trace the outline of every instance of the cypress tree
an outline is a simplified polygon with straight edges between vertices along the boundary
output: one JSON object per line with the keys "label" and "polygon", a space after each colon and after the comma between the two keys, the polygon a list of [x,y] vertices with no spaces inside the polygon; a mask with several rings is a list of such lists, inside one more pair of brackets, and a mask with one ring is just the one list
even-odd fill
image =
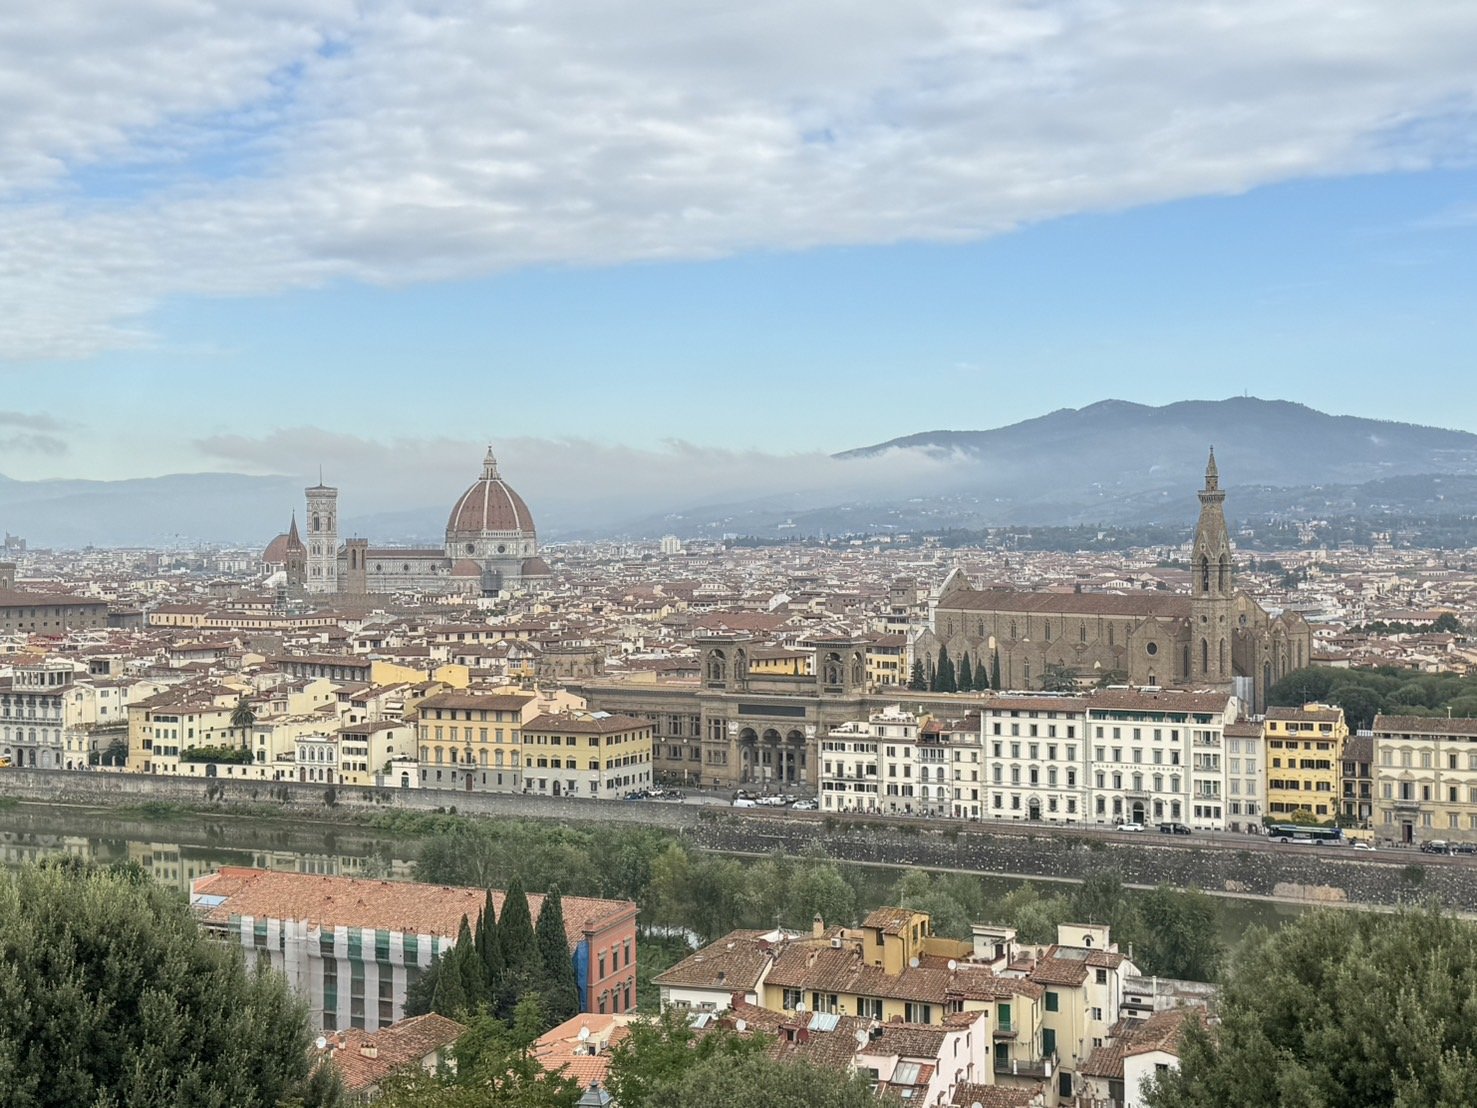
{"label": "cypress tree", "polygon": [[454,950],[442,955],[436,967],[435,984],[431,1002],[431,1010],[439,1014],[458,1019],[464,1017],[468,1010],[468,1003],[463,984],[458,961]]}
{"label": "cypress tree", "polygon": [[489,999],[482,961],[477,952],[467,916],[463,915],[459,928],[457,941],[452,956],[453,962],[459,975],[469,1014],[474,1012]]}
{"label": "cypress tree", "polygon": [[497,937],[502,957],[503,973],[498,999],[498,1015],[505,1017],[510,1015],[524,992],[536,987],[538,979],[538,955],[533,925],[521,877],[515,874],[507,888],[497,928]]}
{"label": "cypress tree", "polygon": [[908,685],[909,689],[916,691],[926,691],[928,684],[923,661],[920,657],[914,660]]}
{"label": "cypress tree", "polygon": [[928,667],[928,681],[927,683],[928,691],[939,691],[939,675],[938,668],[931,660]]}
{"label": "cypress tree", "polygon": [[475,946],[483,967],[483,979],[486,986],[488,1005],[496,1010],[501,990],[504,964],[499,940],[495,906],[491,890],[487,890],[483,911],[479,916],[475,936]]}
{"label": "cypress tree", "polygon": [[991,688],[986,657],[982,654],[975,665],[973,686],[976,691],[985,691]]}
{"label": "cypress tree", "polygon": [[960,661],[957,673],[957,683],[959,691],[970,691],[974,688],[975,680],[969,653],[965,651]]}
{"label": "cypress tree", "polygon": [[550,1023],[556,1025],[573,1016],[579,1011],[577,982],[565,927],[562,899],[558,886],[554,884],[545,895],[535,930],[535,939],[539,957],[541,976],[539,987],[545,1015]]}
{"label": "cypress tree", "polygon": [[991,664],[990,683],[992,688],[998,692],[1001,688],[1001,674],[1000,659],[998,647],[994,650]]}
{"label": "cypress tree", "polygon": [[947,647],[940,647],[938,666],[938,691],[945,692],[956,692],[958,688],[954,665],[948,654]]}

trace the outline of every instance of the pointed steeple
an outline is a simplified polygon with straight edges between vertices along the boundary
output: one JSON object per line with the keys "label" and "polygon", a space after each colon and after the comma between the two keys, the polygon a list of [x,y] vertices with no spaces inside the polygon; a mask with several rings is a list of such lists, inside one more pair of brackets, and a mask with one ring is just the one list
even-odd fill
{"label": "pointed steeple", "polygon": [[492,446],[489,444],[485,457],[482,478],[484,480],[499,480],[499,475],[497,461]]}
{"label": "pointed steeple", "polygon": [[287,546],[294,548],[303,548],[303,544],[300,537],[296,521],[295,510],[292,514],[291,522],[287,538]]}
{"label": "pointed steeple", "polygon": [[1205,476],[1205,491],[1213,491],[1218,490],[1218,469],[1215,458],[1213,445],[1211,446]]}

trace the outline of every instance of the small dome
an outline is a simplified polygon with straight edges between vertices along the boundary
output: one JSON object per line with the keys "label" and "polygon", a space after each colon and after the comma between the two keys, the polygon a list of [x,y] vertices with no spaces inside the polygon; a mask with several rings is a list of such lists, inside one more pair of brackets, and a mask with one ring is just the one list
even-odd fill
{"label": "small dome", "polygon": [[481,567],[473,560],[464,558],[455,562],[451,570],[451,576],[456,577],[480,577],[482,573]]}
{"label": "small dome", "polygon": [[530,513],[522,498],[501,479],[493,453],[490,447],[484,463],[482,477],[460,497],[452,511],[447,526],[448,540],[463,536],[476,536],[486,533],[533,533],[535,529]]}

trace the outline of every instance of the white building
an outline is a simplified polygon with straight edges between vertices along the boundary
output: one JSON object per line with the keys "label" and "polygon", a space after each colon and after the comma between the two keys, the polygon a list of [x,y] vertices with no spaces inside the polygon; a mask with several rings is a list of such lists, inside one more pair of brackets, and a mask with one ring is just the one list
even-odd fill
{"label": "white building", "polygon": [[878,788],[878,748],[870,724],[857,721],[851,721],[831,730],[821,742],[821,761],[818,785],[821,810],[826,811],[848,811],[869,812],[877,810]]}
{"label": "white building", "polygon": [[1262,728],[1258,723],[1228,723],[1224,729],[1226,790],[1225,795],[1226,823],[1230,831],[1259,832],[1262,826],[1262,815],[1265,810],[1265,778],[1266,766]]}
{"label": "white building", "polygon": [[1088,753],[1085,698],[1075,696],[1011,694],[988,699],[981,710],[981,730],[989,803],[984,815],[997,818],[1069,823],[1084,822]]}

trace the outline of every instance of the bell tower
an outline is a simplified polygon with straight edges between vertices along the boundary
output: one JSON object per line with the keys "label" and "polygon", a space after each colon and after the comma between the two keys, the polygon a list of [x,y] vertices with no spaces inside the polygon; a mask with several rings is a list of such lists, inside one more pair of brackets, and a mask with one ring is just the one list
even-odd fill
{"label": "bell tower", "polygon": [[1204,487],[1198,494],[1201,505],[1194,541],[1191,561],[1192,589],[1191,642],[1189,676],[1195,682],[1214,684],[1230,683],[1233,676],[1231,649],[1235,597],[1230,542],[1223,509],[1225,494],[1219,484],[1218,470],[1212,446],[1208,459]]}
{"label": "bell tower", "polygon": [[308,530],[305,590],[310,593],[333,593],[338,591],[337,571],[338,537],[337,502],[338,490],[323,484],[320,473],[320,480],[318,484],[305,490]]}

